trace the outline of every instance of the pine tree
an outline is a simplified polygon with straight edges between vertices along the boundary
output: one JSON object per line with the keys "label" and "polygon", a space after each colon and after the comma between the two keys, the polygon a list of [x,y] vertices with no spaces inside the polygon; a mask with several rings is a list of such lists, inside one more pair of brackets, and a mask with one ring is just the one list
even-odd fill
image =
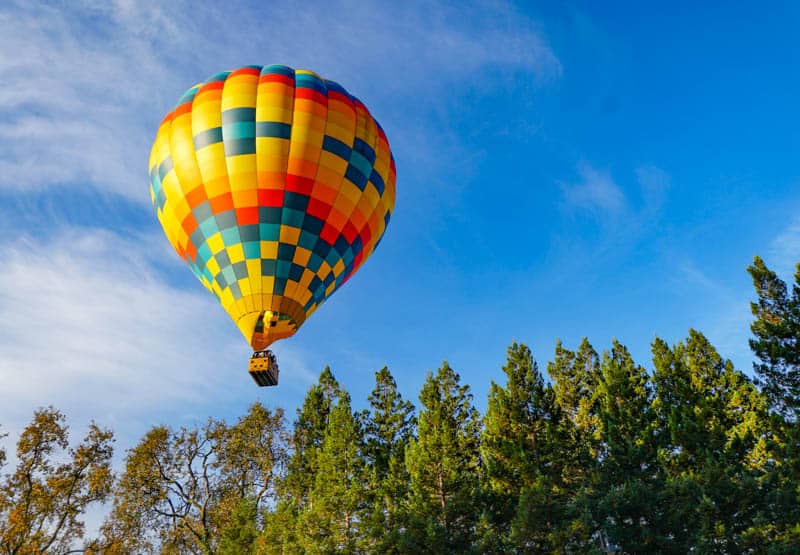
{"label": "pine tree", "polygon": [[661,553],[667,550],[668,538],[660,537],[657,528],[663,509],[660,499],[663,482],[657,459],[657,447],[655,441],[655,417],[651,407],[652,389],[646,370],[635,363],[626,348],[614,339],[611,352],[602,354],[601,377],[596,390],[599,456],[596,465],[596,495],[590,500],[595,526],[626,553]]}
{"label": "pine tree", "polygon": [[220,542],[219,555],[250,555],[256,552],[254,545],[259,535],[258,524],[258,505],[254,499],[246,498],[241,498],[234,504],[228,521],[220,532]]}
{"label": "pine tree", "polygon": [[759,361],[754,366],[762,389],[769,399],[772,407],[781,414],[795,420],[800,416],[800,264],[798,264],[791,296],[788,292],[786,283],[777,277],[776,273],[768,269],[761,257],[755,257],[753,264],[748,267],[759,301],[751,303],[751,310],[755,318],[751,326],[754,338],[750,340],[750,346]]}
{"label": "pine tree", "polygon": [[302,406],[297,412],[292,441],[293,452],[289,461],[285,487],[288,495],[296,505],[302,506],[309,492],[313,486],[317,468],[317,455],[322,444],[332,408],[344,393],[327,365],[319,376],[318,383],[311,387],[307,393]]}
{"label": "pine tree", "polygon": [[321,373],[317,382],[308,390],[302,406],[298,410],[291,441],[292,453],[288,463],[285,475],[278,488],[277,502],[274,509],[266,513],[264,531],[258,542],[260,552],[267,553],[295,552],[301,549],[297,546],[298,536],[298,522],[301,516],[308,508],[309,496],[315,484],[318,468],[318,459],[328,425],[332,409],[339,400],[345,395],[329,368],[326,366]]}
{"label": "pine tree", "polygon": [[663,533],[674,536],[671,552],[735,553],[742,551],[742,537],[751,525],[761,495],[757,486],[757,478],[762,475],[766,413],[766,400],[743,374],[734,369],[731,362],[723,359],[703,335],[691,329],[686,343],[679,342],[672,350],[662,339],[656,339],[653,346],[655,396],[653,406],[660,431],[658,457],[666,478],[664,494],[671,503],[662,521]]}
{"label": "pine tree", "polygon": [[[566,500],[562,498],[560,449],[566,437],[562,425],[562,414],[555,402],[555,396],[551,387],[546,385],[529,348],[515,342],[509,347],[506,364],[502,368],[507,377],[506,387],[491,384],[481,440],[481,451],[485,472],[485,498],[488,506],[487,529],[482,535],[483,551],[506,552],[516,547],[521,550],[545,550],[553,547],[564,519],[564,512],[552,502],[564,504]],[[534,502],[535,492],[540,492],[548,501],[547,506]]]}
{"label": "pine tree", "polygon": [[548,364],[547,371],[552,380],[557,403],[568,415],[582,433],[591,436],[594,432],[597,426],[595,413],[594,398],[597,385],[600,379],[600,368],[598,355],[587,338],[583,338],[576,352],[564,348],[561,342],[557,341],[555,352],[555,360]]}
{"label": "pine tree", "polygon": [[758,300],[750,305],[755,319],[751,325],[754,338],[750,340],[750,346],[758,361],[754,365],[758,381],[774,413],[769,420],[771,431],[769,446],[771,462],[761,483],[765,493],[758,518],[760,522],[747,533],[752,545],[770,545],[773,553],[793,553],[800,542],[800,495],[796,486],[800,481],[800,382],[800,263],[797,267],[791,293],[787,289],[787,284],[768,268],[761,258],[756,257],[748,270],[753,280]]}
{"label": "pine tree", "polygon": [[366,534],[369,538],[372,550],[384,553],[396,553],[399,535],[403,524],[403,507],[408,494],[408,473],[405,466],[405,450],[413,434],[416,422],[413,405],[403,399],[397,388],[397,384],[387,367],[376,372],[376,385],[369,397],[371,410],[362,412],[361,418],[364,423],[365,437],[364,451],[368,468],[370,512]]}
{"label": "pine tree", "polygon": [[477,519],[476,503],[479,484],[479,445],[480,423],[478,414],[472,403],[472,396],[467,385],[461,385],[459,375],[445,362],[435,375],[429,373],[420,393],[421,408],[418,419],[418,437],[410,442],[406,455],[406,462],[410,477],[411,494],[409,504],[409,512],[412,517],[405,539],[404,550],[430,553],[467,553],[473,548],[474,532]]}
{"label": "pine tree", "polygon": [[598,354],[585,337],[575,352],[566,349],[557,341],[554,361],[548,364],[547,371],[552,380],[556,403],[572,423],[569,441],[564,444],[562,455],[569,463],[571,470],[565,478],[575,492],[586,485],[593,462],[597,455],[596,437],[598,425],[597,418],[596,393],[598,384],[601,378]]}
{"label": "pine tree", "polygon": [[306,553],[356,553],[361,551],[361,527],[366,506],[365,467],[362,456],[363,436],[357,419],[351,410],[349,396],[343,394],[331,411],[317,459],[316,473],[305,511],[301,514],[298,528],[299,544]]}
{"label": "pine tree", "polygon": [[[564,524],[563,531],[566,535],[559,540],[567,551],[585,551],[591,543],[591,519],[587,517],[583,500],[593,497],[595,484],[593,480],[594,465],[598,454],[597,436],[598,426],[597,388],[601,378],[599,356],[587,339],[583,338],[577,350],[571,351],[563,347],[561,342],[557,341],[554,359],[546,368],[552,380],[555,402],[564,415],[562,426],[564,432],[559,459],[563,465],[562,476],[564,490],[563,495],[568,501],[559,507],[570,521]],[[526,496],[526,502],[529,506],[550,501],[551,497],[545,492],[531,490]]]}

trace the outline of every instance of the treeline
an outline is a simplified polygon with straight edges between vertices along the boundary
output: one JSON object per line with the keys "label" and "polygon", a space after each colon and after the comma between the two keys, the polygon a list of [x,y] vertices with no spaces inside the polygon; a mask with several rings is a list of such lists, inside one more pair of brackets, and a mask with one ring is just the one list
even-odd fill
{"label": "treeline", "polygon": [[800,552],[800,265],[791,290],[758,257],[749,269],[755,285],[751,347],[756,359],[754,381],[731,364],[696,330],[674,346],[655,338],[649,372],[618,341],[599,354],[585,338],[573,351],[557,342],[552,362],[540,370],[528,346],[515,343],[509,347],[502,383],[491,383],[485,415],[477,412],[470,389],[447,363],[427,376],[416,407],[402,397],[388,368],[379,371],[365,411],[353,410],[350,397],[326,367],[290,424],[283,412],[255,404],[234,424],[211,419],[197,429],[154,427],[127,453],[124,471],[115,479],[110,470],[112,432],[93,426],[78,447],[69,449],[63,416],[54,409],[40,409],[17,442],[18,466],[0,480],[0,553],[67,553],[82,537],[81,513],[91,502],[107,502],[109,511],[99,535],[80,550],[89,553],[470,553],[787,554]]}

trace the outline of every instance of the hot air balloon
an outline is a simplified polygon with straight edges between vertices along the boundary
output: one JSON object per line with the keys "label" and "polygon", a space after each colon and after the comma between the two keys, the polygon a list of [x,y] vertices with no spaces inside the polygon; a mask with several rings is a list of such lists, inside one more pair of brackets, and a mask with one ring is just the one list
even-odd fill
{"label": "hot air balloon", "polygon": [[259,385],[277,385],[278,369],[274,356],[266,349],[275,341],[292,336],[318,307],[353,275],[373,252],[385,232],[394,207],[396,169],[386,135],[364,104],[336,83],[307,70],[294,70],[282,65],[251,66],[220,73],[189,89],[180,99],[176,108],[163,119],[152,147],[149,164],[151,198],[167,238],[204,286],[214,294],[251,346],[250,373]]}

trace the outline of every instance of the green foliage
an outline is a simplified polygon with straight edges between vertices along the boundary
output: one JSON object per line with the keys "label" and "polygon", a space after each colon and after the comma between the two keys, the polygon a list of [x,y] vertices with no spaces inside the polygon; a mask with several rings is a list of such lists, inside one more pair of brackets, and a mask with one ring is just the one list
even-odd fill
{"label": "green foliage", "polygon": [[[574,352],[558,342],[545,377],[527,346],[515,342],[508,348],[504,384],[491,383],[485,417],[479,418],[469,388],[446,362],[422,384],[418,418],[386,367],[377,372],[366,410],[354,412],[350,398],[326,367],[308,392],[291,430],[287,430],[281,409],[271,411],[256,403],[234,424],[213,420],[194,428],[153,427],[127,454],[124,471],[115,485],[110,470],[112,434],[93,425],[79,446],[70,450],[64,416],[53,409],[38,410],[17,444],[16,468],[0,478],[0,553],[66,553],[83,543],[85,553],[309,554],[326,553],[602,553],[612,544],[620,554],[795,554],[800,544],[800,353],[800,266],[792,291],[757,257],[750,269],[759,299],[752,304],[756,383],[723,358],[704,335],[691,329],[687,338],[672,345],[657,337],[652,344],[652,368],[647,372],[617,340],[600,356],[585,338]],[[113,505],[98,540],[84,541],[80,514],[89,504],[112,497]],[[0,468],[5,468],[6,450],[0,445]]]}
{"label": "green foliage", "polygon": [[365,482],[366,474],[364,462],[361,456],[363,437],[358,421],[352,412],[348,395],[342,395],[331,411],[328,425],[325,430],[322,445],[318,455],[314,484],[310,492],[307,510],[301,514],[298,526],[299,544],[306,553],[355,553],[360,551],[360,527],[365,509],[366,495]]}
{"label": "green foliage", "polygon": [[557,341],[554,361],[548,364],[547,370],[550,377],[554,382],[555,399],[557,404],[570,418],[579,432],[590,435],[594,432],[597,425],[596,421],[594,401],[595,393],[600,377],[600,367],[598,354],[585,337],[576,352],[570,351],[562,346],[561,342]]}
{"label": "green foliage", "polygon": [[491,384],[481,440],[481,451],[484,468],[484,496],[487,507],[486,529],[483,534],[484,549],[494,551],[506,551],[516,548],[521,551],[533,549],[544,550],[554,549],[558,542],[564,540],[552,532],[561,528],[566,519],[565,489],[562,477],[564,469],[562,454],[565,448],[569,448],[570,438],[564,423],[569,421],[556,403],[553,388],[545,383],[529,348],[515,342],[509,347],[507,362],[502,368],[507,377],[506,387]]}
{"label": "green foliage", "polygon": [[779,279],[775,272],[767,268],[761,257],[755,257],[754,262],[748,269],[753,281],[758,300],[751,303],[751,310],[755,318],[751,326],[754,338],[750,340],[750,345],[759,362],[754,364],[762,390],[770,401],[772,407],[783,415],[796,419],[800,416],[800,264],[798,264],[792,291],[788,293],[786,283]]}
{"label": "green foliage", "polygon": [[477,515],[476,504],[478,496],[480,461],[479,455],[480,420],[467,385],[461,385],[459,376],[445,361],[435,374],[429,373],[419,396],[421,407],[418,418],[418,436],[410,441],[406,454],[406,463],[410,477],[409,527],[405,541],[410,550],[421,550],[427,553],[466,553],[472,549]]}
{"label": "green foliage", "polygon": [[258,522],[258,504],[255,499],[246,497],[236,500],[228,520],[222,527],[220,533],[220,546],[219,551],[220,555],[249,555],[255,553],[255,544],[259,535]]}
{"label": "green foliage", "polygon": [[292,439],[292,453],[288,466],[288,471],[283,486],[290,501],[298,511],[302,509],[314,484],[314,477],[317,471],[317,456],[321,447],[332,408],[343,392],[327,365],[319,376],[318,383],[312,386],[307,393],[302,406],[297,412]]}
{"label": "green foliage", "polygon": [[553,381],[554,401],[572,424],[565,427],[570,437],[565,440],[561,455],[571,470],[563,476],[571,491],[577,491],[587,484],[593,463],[598,455],[596,442],[598,425],[596,392],[601,378],[599,356],[588,340],[584,337],[577,351],[569,351],[557,340],[554,361],[547,365],[548,374]]}
{"label": "green foliage", "polygon": [[774,412],[770,419],[770,432],[765,451],[761,458],[765,472],[760,481],[760,488],[763,493],[756,522],[745,534],[749,546],[770,545],[769,553],[793,553],[800,542],[800,438],[800,333],[800,264],[797,268],[790,294],[786,283],[767,267],[761,258],[756,257],[748,270],[753,280],[758,300],[750,304],[754,319],[751,328],[754,338],[750,340],[750,346],[759,361],[754,366],[761,388]]}
{"label": "green foliage", "polygon": [[396,381],[385,366],[375,374],[376,384],[369,397],[370,409],[362,412],[361,417],[364,428],[364,452],[368,484],[367,495],[368,513],[365,517],[364,532],[368,549],[384,553],[396,553],[400,536],[405,523],[405,502],[408,496],[409,475],[405,463],[405,450],[412,437],[416,423],[413,404],[403,399],[397,388]]}
{"label": "green foliage", "polygon": [[598,458],[595,463],[595,486],[583,501],[589,504],[594,528],[601,530],[626,552],[659,553],[668,550],[669,542],[660,536],[658,525],[662,518],[661,489],[663,485],[663,475],[657,461],[657,430],[654,412],[651,405],[653,396],[652,388],[646,371],[635,363],[627,349],[615,340],[610,351],[603,354],[596,394],[598,428],[597,432]]}
{"label": "green foliage", "polygon": [[666,477],[664,494],[670,502],[667,521],[671,523],[669,531],[675,533],[682,549],[695,549],[707,553],[734,553],[742,550],[742,535],[751,524],[746,515],[754,515],[760,495],[757,481],[762,474],[765,427],[767,420],[766,401],[746,377],[734,369],[730,361],[723,360],[703,335],[692,329],[686,343],[680,342],[671,350],[663,340],[657,339],[653,344],[655,396],[653,403],[660,433],[658,459]]}

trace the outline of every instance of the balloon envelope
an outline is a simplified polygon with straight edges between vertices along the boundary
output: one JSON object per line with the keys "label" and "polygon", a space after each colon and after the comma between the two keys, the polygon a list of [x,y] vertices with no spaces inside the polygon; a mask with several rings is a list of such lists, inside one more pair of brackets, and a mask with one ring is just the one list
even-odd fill
{"label": "balloon envelope", "polygon": [[168,240],[206,288],[213,293],[255,350],[261,350],[277,339],[288,337],[369,258],[386,230],[395,202],[395,166],[386,135],[364,105],[339,85],[309,71],[276,66],[250,66],[218,74],[189,89],[162,122],[151,151],[149,166],[152,200]]}

